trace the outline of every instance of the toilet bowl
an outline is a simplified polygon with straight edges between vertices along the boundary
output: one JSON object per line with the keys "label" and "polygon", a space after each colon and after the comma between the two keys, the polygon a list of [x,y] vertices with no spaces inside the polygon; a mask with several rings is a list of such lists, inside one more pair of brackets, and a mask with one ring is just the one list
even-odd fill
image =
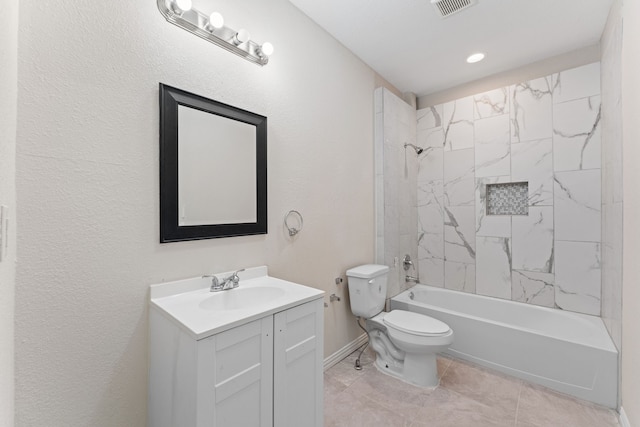
{"label": "toilet bowl", "polygon": [[[446,350],[453,342],[454,335],[452,330],[444,323],[430,317],[416,313],[399,310],[394,310],[387,313],[382,313],[367,322],[367,329],[370,334],[372,346],[376,352],[376,365],[378,369],[412,384],[430,388],[437,387],[439,383],[437,368],[437,353]],[[402,324],[395,318],[400,316]]]}
{"label": "toilet bowl", "polygon": [[445,323],[431,317],[417,313],[400,310],[394,310],[382,316],[382,321],[387,327],[388,333],[392,341],[397,347],[406,352],[426,353],[431,352],[437,352],[446,350],[453,343],[453,332]]}
{"label": "toilet bowl", "polygon": [[382,311],[386,297],[388,267],[370,264],[347,270],[348,283],[352,312],[358,317],[366,319],[366,329],[369,336],[370,344],[376,353],[376,365],[379,370],[413,384],[424,387],[436,387],[439,382],[437,371],[436,354],[452,345],[454,336],[453,331],[443,322],[422,314],[402,310]]}

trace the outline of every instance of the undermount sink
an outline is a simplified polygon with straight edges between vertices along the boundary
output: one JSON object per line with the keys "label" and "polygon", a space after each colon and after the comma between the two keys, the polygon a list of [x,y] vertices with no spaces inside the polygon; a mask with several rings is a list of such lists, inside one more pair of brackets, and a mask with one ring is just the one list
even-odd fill
{"label": "undermount sink", "polygon": [[199,307],[204,310],[209,310],[224,311],[246,309],[256,306],[263,305],[283,296],[285,292],[282,288],[269,286],[256,286],[244,288],[241,287],[225,291],[221,291],[213,294],[199,303]]}

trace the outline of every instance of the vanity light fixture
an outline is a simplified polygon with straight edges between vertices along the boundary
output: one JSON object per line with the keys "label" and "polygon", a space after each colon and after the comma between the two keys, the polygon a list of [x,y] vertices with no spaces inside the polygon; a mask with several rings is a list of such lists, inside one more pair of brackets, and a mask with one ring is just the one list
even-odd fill
{"label": "vanity light fixture", "polygon": [[257,50],[258,55],[262,57],[264,56],[268,57],[273,54],[274,50],[274,49],[273,45],[269,42],[264,42]]}
{"label": "vanity light fixture", "polygon": [[483,60],[485,58],[485,54],[480,52],[479,53],[475,53],[469,56],[466,60],[469,63],[476,63]]}
{"label": "vanity light fixture", "polygon": [[236,31],[224,25],[224,18],[220,13],[214,12],[207,16],[201,12],[192,8],[192,0],[157,0],[157,5],[160,12],[165,18],[169,22],[218,46],[261,66],[266,65],[274,49],[271,43],[266,42],[261,45],[250,39],[249,33],[243,29]]}
{"label": "vanity light fixture", "polygon": [[221,14],[217,12],[213,12],[210,16],[208,21],[207,28],[210,32],[221,29],[224,27],[224,19],[222,15]]}
{"label": "vanity light fixture", "polygon": [[175,0],[172,5],[172,9],[175,13],[180,14],[181,14],[190,10],[191,10],[192,6],[192,0]]}
{"label": "vanity light fixture", "polygon": [[231,42],[236,46],[238,46],[245,43],[249,41],[250,37],[250,34],[245,29],[241,29],[232,37]]}

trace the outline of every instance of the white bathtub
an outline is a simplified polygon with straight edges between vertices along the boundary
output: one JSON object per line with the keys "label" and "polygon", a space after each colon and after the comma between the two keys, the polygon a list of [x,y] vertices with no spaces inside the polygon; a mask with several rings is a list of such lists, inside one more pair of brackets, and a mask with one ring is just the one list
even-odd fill
{"label": "white bathtub", "polygon": [[419,284],[391,299],[391,309],[402,309],[425,314],[445,322],[454,330],[455,341],[446,353],[456,357],[474,362],[573,396],[613,408],[617,407],[618,354],[600,318],[591,316],[438,288]]}

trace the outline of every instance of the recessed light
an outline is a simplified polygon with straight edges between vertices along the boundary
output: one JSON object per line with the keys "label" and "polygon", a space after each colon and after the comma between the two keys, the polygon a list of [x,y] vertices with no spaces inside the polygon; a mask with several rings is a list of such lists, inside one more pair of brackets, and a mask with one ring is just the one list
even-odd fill
{"label": "recessed light", "polygon": [[475,63],[480,61],[484,59],[485,55],[484,53],[475,53],[471,55],[465,60],[469,63]]}

